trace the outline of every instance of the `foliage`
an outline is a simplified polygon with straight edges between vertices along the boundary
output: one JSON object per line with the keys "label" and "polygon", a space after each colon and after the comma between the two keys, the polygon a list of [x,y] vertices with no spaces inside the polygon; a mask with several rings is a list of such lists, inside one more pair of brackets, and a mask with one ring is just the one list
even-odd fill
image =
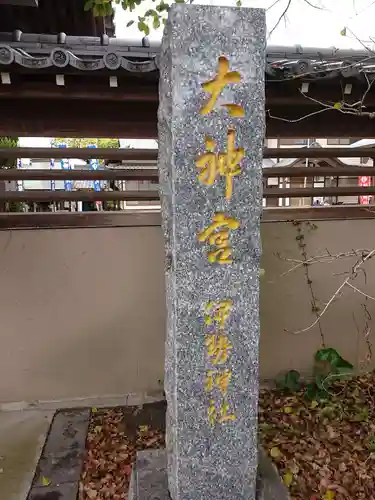
{"label": "foliage", "polygon": [[[10,137],[4,136],[6,137],[0,137],[0,148],[11,148],[18,147],[18,137]],[[1,162],[0,168],[15,168],[17,167],[17,163],[15,159],[2,159]]]}
{"label": "foliage", "polygon": [[290,370],[292,371],[288,371],[282,379],[278,381],[278,387],[283,390],[293,392],[298,392],[301,388],[300,376],[299,372],[295,370]]}
{"label": "foliage", "polygon": [[[371,499],[375,490],[375,481],[373,475],[375,452],[374,420],[375,416],[374,397],[375,372],[334,382],[329,400],[307,400],[304,391],[293,393],[277,390],[262,389],[259,398],[259,442],[268,453],[276,467],[282,480],[289,491],[289,496],[295,500],[318,500]],[[327,361],[338,367],[342,366],[341,357],[333,348],[316,352],[317,361]]]}
{"label": "foliage", "polygon": [[324,348],[317,351],[314,358],[314,380],[305,386],[301,382],[299,372],[294,370],[287,372],[285,376],[278,382],[278,387],[283,390],[291,393],[300,391],[302,387],[306,398],[310,400],[323,400],[328,399],[332,396],[331,387],[336,381],[344,379],[352,374],[353,365],[341,357],[341,356],[334,348]]}
{"label": "foliage", "polygon": [[[13,148],[18,147],[19,142],[18,137],[3,136],[5,137],[0,137],[0,148]],[[19,212],[24,211],[25,204],[18,202],[7,202],[2,204],[2,208],[7,212]],[[17,168],[17,161],[14,159],[1,159],[0,169],[12,169]]]}
{"label": "foliage", "polygon": [[[155,4],[155,8],[148,9],[142,16],[138,16],[138,30],[148,36],[150,33],[151,29],[157,29],[166,22],[166,15],[172,3],[192,3],[194,0],[176,0],[173,2],[162,0],[152,0]],[[114,12],[113,4],[121,5],[122,9],[128,12],[133,12],[138,7],[145,4],[145,0],[86,0],[85,7],[85,11],[92,10],[95,16],[103,16],[103,17],[112,15]],[[127,23],[127,27],[131,26],[135,21],[132,20]],[[237,7],[241,6],[241,0],[237,0],[236,5]]]}
{"label": "foliage", "polygon": [[54,138],[52,142],[53,147],[59,144],[63,143],[67,144],[67,147],[74,148],[86,148],[90,145],[95,144],[99,148],[119,148],[119,140],[112,138]]}
{"label": "foliage", "polygon": [[133,465],[136,453],[142,450],[165,447],[165,441],[164,430],[158,426],[158,422],[163,423],[161,418],[163,414],[161,405],[157,403],[147,410],[139,407],[116,408],[108,409],[92,408],[88,434],[86,441],[86,456],[80,481],[78,500],[122,500],[126,498]]}

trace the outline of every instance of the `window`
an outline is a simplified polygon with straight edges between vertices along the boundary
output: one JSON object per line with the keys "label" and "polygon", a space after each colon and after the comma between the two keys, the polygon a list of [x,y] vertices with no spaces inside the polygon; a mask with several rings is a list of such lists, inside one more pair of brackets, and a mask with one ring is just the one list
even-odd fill
{"label": "window", "polygon": [[281,138],[279,141],[279,145],[281,146],[285,145],[292,146],[301,146],[308,145],[308,139],[300,138]]}
{"label": "window", "polygon": [[341,146],[349,145],[357,141],[357,139],[349,138],[328,138],[327,141],[327,145],[343,145]]}

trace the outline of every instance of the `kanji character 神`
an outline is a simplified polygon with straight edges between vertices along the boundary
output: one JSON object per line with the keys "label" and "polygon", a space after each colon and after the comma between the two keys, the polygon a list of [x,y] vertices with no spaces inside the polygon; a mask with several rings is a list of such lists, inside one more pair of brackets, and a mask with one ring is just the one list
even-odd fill
{"label": "kanji character \u795e", "polygon": [[196,163],[196,167],[201,170],[198,176],[199,181],[207,185],[212,185],[218,176],[226,177],[226,199],[230,201],[233,191],[233,177],[239,175],[241,171],[240,163],[244,157],[245,153],[243,148],[235,148],[235,129],[229,129],[227,137],[227,152],[214,152],[216,145],[215,141],[211,137],[206,137],[205,141],[206,147],[206,151],[197,158]]}

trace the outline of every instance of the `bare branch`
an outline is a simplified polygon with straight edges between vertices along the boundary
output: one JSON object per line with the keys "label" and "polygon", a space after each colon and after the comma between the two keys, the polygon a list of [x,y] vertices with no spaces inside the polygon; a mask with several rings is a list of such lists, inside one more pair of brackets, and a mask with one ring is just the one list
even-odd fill
{"label": "bare branch", "polygon": [[364,93],[360,103],[361,107],[363,107],[365,99],[373,84],[375,80],[375,79],[373,79],[370,81],[366,73],[365,72],[363,73],[366,79],[368,86],[365,92]]}
{"label": "bare branch", "polygon": [[324,11],[328,11],[329,10],[325,8],[314,4],[308,0],[305,0],[303,1],[311,7],[315,9]]}
{"label": "bare branch", "polygon": [[270,6],[266,8],[266,12],[267,11],[271,10],[274,6],[278,4],[281,0],[275,0]]}
{"label": "bare branch", "polygon": [[[348,252],[341,253],[334,255],[327,251],[327,253],[322,255],[316,256],[311,257],[305,260],[294,259],[282,257],[280,254],[275,254],[279,259],[288,262],[294,263],[295,265],[280,275],[279,278],[281,278],[294,271],[300,267],[304,265],[311,265],[319,263],[328,264],[336,260],[352,257],[363,256],[370,252],[366,249],[359,249]],[[347,272],[344,273],[347,274]]]}
{"label": "bare branch", "polygon": [[[373,257],[375,253],[375,249],[365,255],[353,268],[352,272],[337,289],[326,304],[324,308],[314,321],[307,327],[303,329],[296,331],[290,332],[292,331],[284,330],[294,335],[298,334],[303,333],[308,331],[318,324],[323,315],[326,313],[330,306],[339,295],[343,292],[344,288],[348,285],[354,288],[349,282],[354,279],[357,275],[358,270],[363,266],[366,261]],[[364,292],[359,292],[361,293],[365,295]]]}
{"label": "bare branch", "polygon": [[367,294],[356,287],[350,283],[348,283],[346,284],[360,294],[366,297],[367,298],[375,301],[375,298]]}
{"label": "bare branch", "polygon": [[268,36],[269,39],[273,33],[277,28],[287,13],[288,10],[291,4],[292,0],[288,0],[285,8],[283,11],[274,27],[272,28]]}
{"label": "bare branch", "polygon": [[322,108],[296,119],[290,119],[274,116],[273,116],[268,109],[267,112],[270,118],[292,123],[296,123],[315,115],[329,110],[333,110],[345,114],[349,114],[357,116],[366,116],[370,118],[375,118],[375,113],[373,112],[364,111],[365,106],[364,101],[373,84],[374,84],[375,79],[370,81],[367,75],[364,73],[367,83],[367,88],[362,97],[361,100],[351,104],[345,102],[335,103],[326,103],[306,94],[299,88],[299,92],[307,99],[323,107]]}
{"label": "bare branch", "polygon": [[296,123],[306,119],[310,117],[324,112],[329,110],[333,110],[335,108],[331,107],[333,108],[324,108],[320,110],[318,110],[303,116],[296,119],[288,119],[281,117],[273,116],[270,111],[271,110],[267,110],[268,115],[270,118],[290,123]]}
{"label": "bare branch", "polygon": [[369,52],[374,54],[375,52],[368,47],[362,40],[360,40],[357,36],[350,28],[346,27],[345,26],[345,30],[351,34],[355,39],[357,42],[361,44],[363,48]]}

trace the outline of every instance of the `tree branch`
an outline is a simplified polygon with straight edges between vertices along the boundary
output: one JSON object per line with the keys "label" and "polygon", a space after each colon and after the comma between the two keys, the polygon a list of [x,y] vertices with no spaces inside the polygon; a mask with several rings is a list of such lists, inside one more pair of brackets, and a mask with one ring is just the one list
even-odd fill
{"label": "tree branch", "polygon": [[[343,290],[347,285],[353,288],[357,287],[352,286],[350,282],[356,277],[359,270],[364,264],[364,263],[375,255],[375,249],[374,249],[361,259],[353,268],[351,273],[337,289],[331,297],[320,314],[317,316],[316,320],[307,327],[303,329],[295,331],[291,331],[285,330],[287,332],[295,335],[306,332],[313,328],[319,322],[322,317],[327,311],[335,299],[340,295]],[[365,295],[366,295],[358,289],[356,290]],[[370,295],[369,298],[373,298]]]}
{"label": "tree branch", "polygon": [[[288,0],[285,8],[280,16],[278,20],[274,26],[271,30],[268,36],[268,38],[270,38],[281,22],[282,20],[285,16],[290,7],[292,0]],[[271,7],[274,5],[275,5],[274,3]],[[277,1],[276,3],[278,3]]]}

